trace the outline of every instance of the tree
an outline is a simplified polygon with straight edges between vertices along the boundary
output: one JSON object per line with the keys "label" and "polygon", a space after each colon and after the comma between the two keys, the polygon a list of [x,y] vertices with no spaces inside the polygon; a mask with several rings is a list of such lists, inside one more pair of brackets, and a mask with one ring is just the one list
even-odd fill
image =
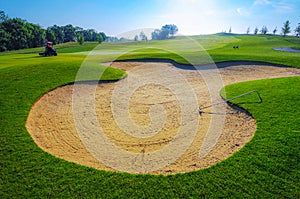
{"label": "tree", "polygon": [[231,33],[232,30],[230,26],[230,28],[228,32],[229,33]]}
{"label": "tree", "polygon": [[147,37],[143,31],[139,33],[141,34],[139,36],[142,41],[148,40],[147,39]]}
{"label": "tree", "polygon": [[[51,41],[55,44],[72,41],[77,41],[82,45],[86,38],[88,41],[103,41],[108,37],[102,32],[99,33],[92,29],[85,30],[79,27],[74,27],[70,24],[62,27],[55,25],[47,28],[46,30],[40,27],[40,25],[30,23],[25,20],[18,18],[8,18],[4,11],[0,11],[0,52],[8,50],[16,50],[26,48],[43,46],[46,40]],[[100,40],[99,40],[98,36],[101,36]]]}
{"label": "tree", "polygon": [[291,32],[290,27],[290,23],[288,19],[283,25],[282,30],[283,37],[284,37]]}
{"label": "tree", "polygon": [[55,36],[55,40],[50,40],[55,44],[64,43],[65,34],[64,32],[64,28],[56,25],[49,27],[48,29],[52,30]]}
{"label": "tree", "polygon": [[83,45],[84,41],[84,36],[82,34],[78,33],[77,32],[76,38],[77,36],[77,42],[81,45]]}
{"label": "tree", "polygon": [[56,37],[54,32],[51,28],[47,28],[46,33],[46,40],[49,41],[54,42],[54,44],[56,44],[55,41],[56,41]]}
{"label": "tree", "polygon": [[123,43],[131,41],[131,40],[124,37],[121,37],[118,41],[118,42],[122,42]]}
{"label": "tree", "polygon": [[7,44],[8,44],[10,39],[10,35],[2,26],[2,22],[6,21],[8,18],[8,17],[5,13],[4,11],[0,11],[0,52],[8,50],[7,49]]}
{"label": "tree", "polygon": [[101,34],[99,34],[98,37],[98,43],[101,44],[104,40]]}
{"label": "tree", "polygon": [[164,40],[169,38],[169,30],[165,29],[161,29],[159,36],[159,40]]}
{"label": "tree", "polygon": [[117,37],[112,37],[108,36],[107,38],[106,36],[106,41],[109,42],[118,42],[119,41]]}
{"label": "tree", "polygon": [[250,27],[248,27],[246,33],[247,34],[251,33],[250,32]]}
{"label": "tree", "polygon": [[294,31],[295,31],[297,37],[300,37],[300,24],[299,22],[297,27],[296,27]]}
{"label": "tree", "polygon": [[275,35],[277,31],[277,25],[273,31],[274,36]]}
{"label": "tree", "polygon": [[5,21],[9,19],[8,15],[6,15],[4,11],[0,11],[0,22],[1,24],[4,20]]}
{"label": "tree", "polygon": [[164,40],[169,38],[171,34],[171,37],[175,37],[174,36],[178,31],[178,29],[176,25],[172,24],[167,24],[163,26],[162,27],[159,31],[159,29],[155,29],[151,34],[152,40]]}
{"label": "tree", "polygon": [[106,42],[107,37],[105,33],[103,32],[98,33],[102,36],[104,42],[105,40]]}
{"label": "tree", "polygon": [[63,26],[64,36],[64,42],[70,42],[75,41],[76,36],[75,29],[76,31],[75,27],[73,27],[70,23],[69,25]]}
{"label": "tree", "polygon": [[28,44],[29,47],[33,48],[43,46],[44,43],[46,38],[46,34],[45,30],[38,25],[29,23],[26,23],[26,26],[29,33],[29,36],[27,40]]}
{"label": "tree", "polygon": [[76,27],[76,34],[80,34],[84,37],[84,41],[98,41],[98,36],[99,32],[98,34],[97,31],[93,29],[89,29],[85,30],[84,29],[80,27]]}
{"label": "tree", "polygon": [[0,51],[11,50],[16,50],[25,48],[29,48],[38,47],[43,45],[45,41],[45,30],[38,25],[30,23],[22,19],[18,18],[14,18],[12,19],[7,19],[4,21],[0,23]]}
{"label": "tree", "polygon": [[9,43],[10,38],[10,34],[0,27],[0,52],[8,50],[7,48],[7,44]]}
{"label": "tree", "polygon": [[162,25],[161,32],[166,32],[162,34],[166,34],[167,32],[167,37],[168,39],[170,34],[171,37],[175,37],[174,36],[178,31],[178,27],[176,25],[172,24],[167,24],[163,26]]}
{"label": "tree", "polygon": [[159,40],[160,29],[159,31],[159,29],[155,29],[151,34],[152,40]]}
{"label": "tree", "polygon": [[258,30],[257,26],[254,30],[254,34],[255,36],[258,32]]}
{"label": "tree", "polygon": [[263,34],[266,34],[268,31],[267,27],[265,26],[263,26],[260,32]]}
{"label": "tree", "polygon": [[9,50],[16,50],[29,47],[27,40],[28,40],[29,36],[29,32],[27,28],[26,27],[26,21],[19,18],[12,18],[14,19],[9,19],[1,23],[1,26],[4,31],[9,34],[9,41],[6,46],[6,49]]}
{"label": "tree", "polygon": [[[87,33],[89,36],[90,37],[88,41],[98,41],[98,34],[96,30],[92,29],[88,29],[87,32]],[[103,39],[104,42],[105,38],[103,35],[101,35]]]}
{"label": "tree", "polygon": [[137,34],[136,36],[135,34],[134,41],[138,41],[139,38]]}

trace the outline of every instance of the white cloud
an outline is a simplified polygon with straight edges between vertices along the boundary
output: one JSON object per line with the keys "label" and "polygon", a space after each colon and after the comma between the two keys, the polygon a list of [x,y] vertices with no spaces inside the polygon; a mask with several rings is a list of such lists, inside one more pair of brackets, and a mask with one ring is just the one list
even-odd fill
{"label": "white cloud", "polygon": [[294,10],[293,6],[284,2],[279,2],[278,4],[274,4],[273,7],[274,8],[276,9],[276,12],[280,13],[284,13],[293,11]]}
{"label": "white cloud", "polygon": [[254,6],[259,5],[268,5],[272,3],[268,0],[255,0],[253,4]]}
{"label": "white cloud", "polygon": [[239,15],[242,16],[250,16],[251,14],[252,13],[248,10],[244,8],[237,8],[237,10],[236,10]]}
{"label": "white cloud", "polygon": [[275,12],[280,13],[286,13],[294,11],[294,6],[290,1],[289,3],[285,0],[279,0],[275,1],[267,0],[255,0],[252,7],[264,6],[268,6],[273,8]]}

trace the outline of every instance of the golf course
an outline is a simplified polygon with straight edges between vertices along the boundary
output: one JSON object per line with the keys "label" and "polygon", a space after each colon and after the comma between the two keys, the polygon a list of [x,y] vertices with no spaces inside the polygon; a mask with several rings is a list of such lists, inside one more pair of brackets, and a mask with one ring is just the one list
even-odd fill
{"label": "golf course", "polygon": [[[0,103],[1,109],[0,198],[202,198],[298,198],[300,194],[300,128],[300,94],[300,53],[273,50],[277,48],[300,49],[300,39],[292,36],[267,35],[244,35],[220,33],[187,37],[179,36],[165,40],[132,41],[128,42],[86,42],[80,45],[76,42],[71,42],[55,45],[58,55],[46,57],[37,55],[45,48],[31,48],[0,53]],[[262,100],[254,93],[226,102],[225,99],[230,99],[250,91],[257,91]],[[117,156],[112,146],[127,152],[128,156]],[[98,125],[105,139],[99,138]],[[157,153],[166,147],[166,152]],[[136,160],[129,159],[136,156]]]}

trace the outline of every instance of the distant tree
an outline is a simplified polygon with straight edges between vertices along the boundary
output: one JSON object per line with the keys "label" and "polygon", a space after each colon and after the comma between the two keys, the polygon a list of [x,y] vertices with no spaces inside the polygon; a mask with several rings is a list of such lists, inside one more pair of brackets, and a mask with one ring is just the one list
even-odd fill
{"label": "distant tree", "polygon": [[97,32],[97,31],[93,29],[89,29],[87,30],[89,37],[90,37],[88,41],[98,41],[98,35],[101,34],[101,35],[103,39],[103,42],[106,38],[106,35],[103,33],[104,34],[98,33]]}
{"label": "distant tree", "polygon": [[0,23],[9,19],[8,15],[6,15],[4,11],[0,11]]}
{"label": "distant tree", "polygon": [[116,37],[114,37],[108,36],[106,39],[107,42],[118,42],[118,38]]}
{"label": "distant tree", "polygon": [[14,19],[9,19],[4,21],[1,23],[1,27],[5,32],[9,34],[9,41],[6,46],[6,49],[9,50],[16,50],[24,48],[28,48],[29,46],[27,41],[30,35],[30,32],[27,30],[26,25],[27,22],[26,21],[19,18],[12,18]]}
{"label": "distant tree", "polygon": [[300,37],[300,24],[299,22],[297,27],[296,27],[294,31],[295,31],[297,37]]}
{"label": "distant tree", "polygon": [[250,27],[248,27],[246,33],[247,34],[251,33],[250,32]]}
{"label": "distant tree", "polygon": [[101,34],[99,34],[98,37],[98,43],[101,44],[104,40]]}
{"label": "distant tree", "polygon": [[232,31],[232,30],[230,26],[228,33],[231,33]]}
{"label": "distant tree", "polygon": [[38,25],[30,23],[22,19],[18,18],[14,18],[12,19],[8,19],[0,23],[1,35],[1,51],[6,50],[16,50],[25,48],[36,47],[43,45],[45,38],[45,31]]}
{"label": "distant tree", "polygon": [[[25,20],[18,18],[8,18],[4,11],[0,11],[0,51],[12,50],[16,50],[24,48],[36,47],[43,46],[46,40],[51,41],[55,44],[72,41],[77,41],[82,43],[86,40],[87,41],[98,41],[98,35],[102,36],[101,42],[105,40],[108,37],[102,32],[99,33],[92,29],[85,30],[79,27],[74,27],[70,24],[65,26],[59,26],[55,25],[47,28],[46,30],[40,27],[39,25],[30,23]],[[115,38],[111,40],[119,41]],[[83,38],[83,42],[82,40],[81,35]],[[79,33],[81,36],[78,36]]]}
{"label": "distant tree", "polygon": [[104,42],[105,40],[106,42],[107,37],[105,33],[103,32],[98,33],[102,36]]}
{"label": "distant tree", "polygon": [[33,48],[38,47],[43,45],[46,39],[46,31],[38,25],[29,23],[26,24],[27,30],[30,35],[27,40],[28,44],[29,47]]}
{"label": "distant tree", "polygon": [[164,40],[169,38],[169,30],[167,29],[161,29],[159,33],[158,38],[160,40]]}
{"label": "distant tree", "polygon": [[275,35],[277,31],[277,25],[273,31],[274,36]]}
{"label": "distant tree", "polygon": [[64,42],[70,42],[75,41],[76,36],[75,29],[76,31],[75,27],[73,27],[70,23],[69,25],[63,26],[64,36]]}
{"label": "distant tree", "polygon": [[260,34],[267,34],[268,30],[266,26],[263,26],[260,32],[262,33]]}
{"label": "distant tree", "polygon": [[167,38],[168,38],[170,34],[171,37],[175,37],[174,36],[178,31],[178,27],[176,25],[172,24],[167,24],[165,25],[161,28],[162,33],[163,32],[168,32]]}
{"label": "distant tree", "polygon": [[254,34],[255,36],[258,32],[258,30],[257,26],[254,30]]}
{"label": "distant tree", "polygon": [[[76,28],[76,36],[79,34],[83,36],[85,42],[86,41],[91,41],[91,35],[88,30],[84,30],[83,28],[77,27]],[[78,37],[77,40],[78,42]]]}
{"label": "distant tree", "polygon": [[159,29],[155,29],[151,34],[152,40],[159,40],[160,29],[159,31]]}
{"label": "distant tree", "polygon": [[[98,41],[98,35],[101,34],[97,32],[97,31],[93,29],[89,29],[85,31],[86,33],[85,32],[87,39],[86,41]],[[101,35],[103,39],[104,42],[105,38]]]}
{"label": "distant tree", "polygon": [[50,28],[49,27],[46,31],[46,40],[48,41],[55,42],[56,41],[56,37],[54,31]]}
{"label": "distant tree", "polygon": [[4,30],[5,29],[0,28],[0,52],[8,50],[7,47],[8,44],[10,40],[10,34]]}
{"label": "distant tree", "polygon": [[290,27],[290,23],[288,19],[283,25],[282,30],[283,37],[284,37],[291,32]]}
{"label": "distant tree", "polygon": [[75,29],[76,32],[80,32],[85,30],[82,28],[82,27],[76,26]]}
{"label": "distant tree", "polygon": [[126,38],[122,37],[117,41],[120,42],[127,42],[132,41]]}
{"label": "distant tree", "polygon": [[83,37],[85,42],[86,41],[92,41],[90,42],[98,41],[98,35],[101,34],[101,35],[103,39],[103,42],[106,38],[106,37],[105,33],[102,32],[98,33],[96,30],[92,29],[88,29],[86,30],[80,27],[75,27],[75,32],[77,37],[77,34],[81,34]]}
{"label": "distant tree", "polygon": [[65,35],[64,28],[56,25],[52,26],[47,28],[53,31],[55,36],[55,40],[50,40],[55,44],[64,43],[65,39]]}
{"label": "distant tree", "polygon": [[82,34],[78,33],[77,32],[76,38],[77,36],[77,42],[81,45],[83,45],[84,41],[84,36]]}
{"label": "distant tree", "polygon": [[178,31],[178,29],[176,25],[172,24],[167,24],[161,27],[163,28],[160,29],[155,29],[151,34],[152,40],[164,40],[170,38],[170,36],[173,37],[174,37],[174,36]]}
{"label": "distant tree", "polygon": [[8,16],[6,15],[4,11],[0,11],[0,52],[5,51],[7,50],[7,46],[9,42],[10,38],[10,36],[9,32],[6,31],[2,26],[2,22],[6,21],[7,19],[8,21]]}
{"label": "distant tree", "polygon": [[142,41],[146,41],[147,39],[147,37],[143,31],[139,33],[141,34],[139,36]]}
{"label": "distant tree", "polygon": [[137,34],[136,36],[135,34],[134,41],[138,41],[139,38]]}

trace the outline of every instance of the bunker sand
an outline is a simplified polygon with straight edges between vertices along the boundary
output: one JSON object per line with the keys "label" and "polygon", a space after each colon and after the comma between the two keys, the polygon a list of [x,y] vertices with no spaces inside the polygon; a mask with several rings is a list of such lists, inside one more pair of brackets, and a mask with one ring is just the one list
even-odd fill
{"label": "bunker sand", "polygon": [[[97,119],[105,135],[115,146],[129,152],[145,154],[157,151],[167,146],[174,141],[176,134],[181,127],[182,109],[178,101],[178,97],[170,89],[158,84],[145,84],[135,90],[128,101],[128,114],[134,123],[141,126],[146,126],[151,124],[149,113],[151,106],[158,104],[164,107],[163,126],[153,136],[138,137],[129,135],[117,124],[112,108],[112,98],[117,85],[126,86],[126,79],[117,82],[105,83],[96,83],[96,91],[91,90],[91,83],[84,83],[77,85],[83,98],[95,94],[95,104],[85,104],[75,109],[83,109],[87,106],[94,106],[96,113]],[[49,92],[40,98],[33,106],[30,112],[26,123],[26,127],[36,144],[45,151],[57,157],[86,166],[102,170],[113,171],[117,170],[100,161],[92,155],[93,151],[87,148],[78,134],[73,115],[72,100],[75,85],[66,85]],[[199,116],[195,107],[186,105],[187,109],[195,110],[196,118],[198,125],[191,143],[185,152],[175,161],[158,170],[150,171],[146,169],[135,173],[168,174],[182,173],[206,168],[229,157],[251,140],[256,129],[255,120],[245,112],[237,111],[226,105],[225,123],[219,122],[222,127],[222,132],[216,141],[203,157],[199,153],[202,148],[213,118],[215,119],[214,125],[218,124],[218,119],[222,115],[214,114],[204,114]],[[252,65],[241,65],[234,63],[235,65],[208,71],[221,76],[224,85],[251,80],[300,75],[299,69],[272,66]],[[212,88],[208,90],[206,83],[197,70],[184,70],[176,67],[170,63],[140,62],[114,62],[112,66],[128,71],[128,79],[136,68],[144,68],[150,72],[158,67],[175,70],[184,77],[192,88],[201,106],[212,104],[211,98],[212,94],[218,95],[220,88]],[[92,149],[98,152],[105,150],[106,155],[111,153],[100,146]],[[119,161],[133,161],[124,159]],[[172,79],[175,83],[177,79]],[[178,148],[182,147],[178,143]]]}

